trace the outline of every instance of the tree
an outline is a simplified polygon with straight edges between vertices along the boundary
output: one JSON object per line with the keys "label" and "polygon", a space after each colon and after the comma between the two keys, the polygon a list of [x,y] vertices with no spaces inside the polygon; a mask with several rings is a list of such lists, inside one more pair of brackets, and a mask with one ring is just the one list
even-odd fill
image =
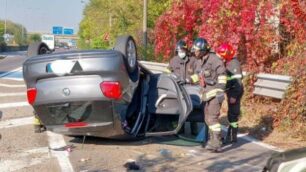
{"label": "tree", "polygon": [[[14,36],[14,39],[12,41],[16,44],[20,46],[26,45],[27,43],[27,30],[20,24],[15,23],[10,21],[7,21],[7,34],[9,34]],[[0,32],[2,32],[1,37],[4,33],[4,22],[2,21],[0,21]]]}
{"label": "tree", "polygon": [[29,38],[28,42],[30,43],[35,42],[40,42],[41,40],[41,35],[39,34],[32,34]]}
{"label": "tree", "polygon": [[[80,24],[79,35],[80,36],[79,45],[83,48],[107,48],[112,46],[117,36],[124,34],[129,34],[135,37],[137,43],[141,42],[142,38],[142,26],[143,12],[142,14],[143,6],[143,2],[136,0],[120,0],[116,1],[114,6],[114,1],[106,0],[91,0],[84,10],[84,17]],[[149,39],[153,38],[152,33],[150,28],[154,28],[155,24],[155,20],[168,8],[172,1],[173,0],[150,0],[148,6],[148,31]],[[109,32],[110,38],[108,41],[103,39],[103,35]],[[149,40],[149,44],[154,42],[151,40]]]}
{"label": "tree", "polygon": [[[171,8],[159,18],[155,27],[155,51],[156,55],[162,56],[165,62],[169,59],[172,54],[175,43],[178,39],[185,39],[191,45],[193,39],[198,36],[205,37],[210,43],[213,49],[222,42],[231,42],[238,50],[238,56],[246,64],[245,67],[248,71],[268,70],[274,61],[281,57],[287,56],[284,54],[273,54],[275,51],[275,44],[283,41],[287,38],[278,31],[281,26],[289,35],[295,35],[294,40],[289,41],[291,45],[301,45],[301,41],[305,41],[305,28],[305,22],[297,21],[290,7],[290,2],[283,0],[278,1],[252,0],[240,0],[236,1],[228,0],[178,0],[173,2]],[[288,51],[289,44],[285,49]],[[296,46],[295,50],[299,49]]]}

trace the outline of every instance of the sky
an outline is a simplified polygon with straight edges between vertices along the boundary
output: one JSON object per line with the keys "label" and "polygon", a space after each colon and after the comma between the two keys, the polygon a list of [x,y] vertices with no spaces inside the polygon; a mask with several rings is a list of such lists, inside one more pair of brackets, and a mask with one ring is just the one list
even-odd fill
{"label": "sky", "polygon": [[[52,33],[52,26],[62,26],[68,28],[73,28],[76,34],[78,30],[79,24],[83,17],[83,10],[89,1],[90,0],[0,0],[0,19],[3,20],[6,18],[14,22],[24,25],[28,32],[33,32]],[[5,5],[7,1],[7,6]]]}

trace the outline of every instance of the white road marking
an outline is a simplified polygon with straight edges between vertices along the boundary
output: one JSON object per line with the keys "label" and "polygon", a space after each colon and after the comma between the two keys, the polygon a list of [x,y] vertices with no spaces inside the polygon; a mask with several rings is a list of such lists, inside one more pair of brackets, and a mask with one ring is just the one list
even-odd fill
{"label": "white road marking", "polygon": [[0,78],[4,77],[5,76],[15,72],[23,70],[22,69],[22,67],[18,67],[20,68],[17,68],[13,70],[0,74]]}
{"label": "white road marking", "polygon": [[15,96],[23,96],[27,94],[24,92],[18,92],[16,93],[0,93],[0,97],[4,97]]}
{"label": "white road marking", "polygon": [[19,78],[9,77],[4,77],[2,78],[11,80],[20,81],[24,81],[24,79],[23,78]]}
{"label": "white road marking", "polygon": [[7,87],[12,88],[16,88],[27,87],[24,85],[15,85],[5,84],[1,84],[0,82],[0,87]]}
{"label": "white road marking", "polygon": [[[39,164],[43,163],[44,162],[48,159],[50,158],[49,153],[49,148],[47,147],[41,147],[39,148],[34,149],[30,150],[27,150],[18,154],[15,154],[14,156],[14,160],[8,160],[2,159],[0,162],[0,172],[14,171],[23,169],[24,168]],[[29,156],[37,154],[40,156],[36,156],[30,157]]]}
{"label": "white road marking", "polygon": [[59,165],[61,169],[61,171],[68,172],[72,172],[74,171],[68,156],[69,156],[69,153],[66,151],[53,151],[52,149],[55,149],[67,146],[62,135],[54,133],[53,132],[47,131],[47,132],[49,143],[50,149],[51,147],[51,154],[57,158]]}
{"label": "white road marking", "polygon": [[30,106],[28,102],[16,102],[12,103],[6,103],[0,104],[0,109],[9,108],[17,107]]}
{"label": "white road marking", "polygon": [[0,129],[15,127],[23,126],[25,125],[29,125],[33,124],[34,119],[33,115],[32,117],[28,117],[20,118],[13,119],[2,121],[0,123]]}
{"label": "white road marking", "polygon": [[[245,134],[240,134],[236,135],[239,136],[237,137],[243,139],[247,141],[258,145],[265,148],[279,152],[284,152],[284,150],[268,144],[262,142],[250,136],[248,136],[248,133],[243,133]],[[227,127],[223,125],[222,126],[222,130],[226,132],[227,131]]]}

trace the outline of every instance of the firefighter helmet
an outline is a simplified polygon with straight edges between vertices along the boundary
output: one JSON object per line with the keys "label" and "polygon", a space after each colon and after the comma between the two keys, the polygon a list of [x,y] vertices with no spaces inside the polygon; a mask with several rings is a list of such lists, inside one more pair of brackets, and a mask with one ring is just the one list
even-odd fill
{"label": "firefighter helmet", "polygon": [[230,44],[226,43],[222,43],[224,44],[220,44],[222,45],[218,47],[220,48],[217,48],[217,52],[221,57],[227,61],[231,60],[231,58],[232,60],[235,54],[235,52],[233,48]]}
{"label": "firefighter helmet", "polygon": [[175,51],[185,50],[186,52],[187,48],[187,45],[185,41],[183,40],[179,40],[176,45]]}
{"label": "firefighter helmet", "polygon": [[200,50],[202,52],[206,53],[210,50],[210,46],[208,44],[207,40],[203,38],[198,38],[194,41],[192,49],[193,53],[195,50]]}

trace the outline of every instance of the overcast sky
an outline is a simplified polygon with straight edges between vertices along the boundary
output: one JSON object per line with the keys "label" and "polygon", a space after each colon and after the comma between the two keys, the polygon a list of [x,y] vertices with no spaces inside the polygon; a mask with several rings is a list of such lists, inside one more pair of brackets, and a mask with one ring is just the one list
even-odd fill
{"label": "overcast sky", "polygon": [[[14,22],[22,24],[26,27],[29,32],[39,32],[52,33],[52,26],[61,26],[69,28],[75,28],[75,34],[78,30],[78,26],[83,16],[83,10],[86,4],[90,0],[0,0],[0,19],[3,20],[6,18]],[[7,6],[5,5],[7,1]]]}

